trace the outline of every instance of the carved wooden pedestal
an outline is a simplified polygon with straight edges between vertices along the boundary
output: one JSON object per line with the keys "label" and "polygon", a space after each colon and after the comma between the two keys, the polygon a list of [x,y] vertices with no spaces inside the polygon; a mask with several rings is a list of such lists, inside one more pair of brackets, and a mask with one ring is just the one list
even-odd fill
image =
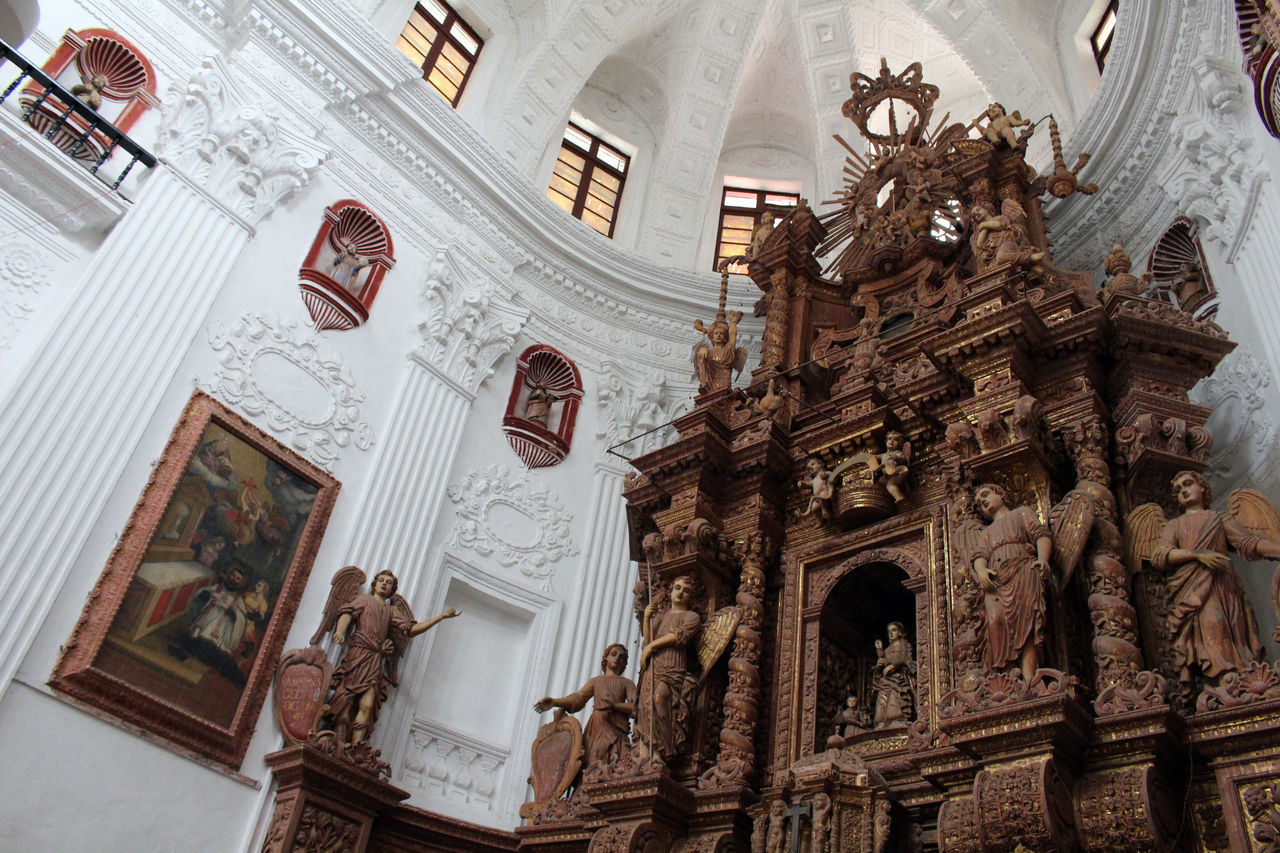
{"label": "carved wooden pedestal", "polygon": [[375,818],[409,797],[408,793],[347,761],[327,755],[316,748],[303,744],[268,754],[266,759],[278,782],[274,810],[262,853],[365,853]]}

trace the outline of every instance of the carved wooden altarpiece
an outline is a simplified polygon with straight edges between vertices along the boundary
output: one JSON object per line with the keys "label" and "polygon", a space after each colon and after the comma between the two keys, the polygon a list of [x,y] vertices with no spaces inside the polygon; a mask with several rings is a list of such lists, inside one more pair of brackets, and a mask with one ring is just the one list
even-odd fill
{"label": "carved wooden altarpiece", "polygon": [[[766,319],[762,355],[745,392],[719,388],[699,396],[670,445],[636,459],[625,491],[638,577],[637,615],[678,576],[694,575],[705,592],[695,606],[704,620],[730,604],[741,612],[730,651],[697,677],[686,736],[676,754],[655,762],[641,751],[611,767],[587,768],[577,789],[519,829],[522,850],[661,851],[1264,850],[1280,824],[1280,749],[1272,732],[1280,702],[1275,670],[1261,663],[1224,678],[1180,685],[1167,625],[1168,581],[1149,564],[1126,567],[1123,518],[1141,503],[1169,503],[1172,474],[1206,467],[1208,410],[1190,403],[1186,393],[1234,347],[1218,326],[1118,287],[1101,301],[1091,273],[1059,269],[1053,262],[1040,197],[1093,192],[1066,167],[1053,123],[1054,170],[1038,176],[1023,156],[1033,125],[994,103],[973,125],[931,119],[937,93],[916,63],[901,73],[854,74],[844,112],[868,140],[862,154],[849,145],[848,184],[832,212],[820,217],[802,200],[749,257],[749,277],[764,293],[755,311]],[[1045,536],[1053,541],[1052,559],[1035,563],[1036,655],[991,663],[1000,579],[984,590],[978,555],[1005,512],[1026,529],[1016,547],[1030,567]]]}

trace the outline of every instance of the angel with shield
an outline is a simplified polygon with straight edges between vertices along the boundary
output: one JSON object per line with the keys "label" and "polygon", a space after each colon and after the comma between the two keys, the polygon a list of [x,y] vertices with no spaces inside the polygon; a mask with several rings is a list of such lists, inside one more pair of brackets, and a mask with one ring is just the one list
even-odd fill
{"label": "angel with shield", "polygon": [[656,613],[656,602],[652,601],[646,606],[642,620],[644,643],[640,657],[641,679],[636,734],[643,755],[666,761],[677,755],[687,739],[694,697],[701,680],[691,672],[689,650],[693,646],[704,677],[727,648],[741,616],[736,607],[726,607],[716,612],[704,625],[702,616],[692,608],[701,586],[693,576],[683,575],[671,581],[668,597],[670,606],[660,614]]}
{"label": "angel with shield", "polygon": [[332,677],[331,692],[324,715],[343,744],[355,744],[367,740],[391,686],[398,685],[398,664],[412,638],[425,632],[443,620],[460,615],[452,608],[428,620],[416,621],[405,599],[397,594],[398,580],[390,570],[381,570],[373,579],[370,593],[359,592],[365,580],[364,571],[349,565],[334,576],[321,627],[311,639],[313,646],[331,629],[335,643],[346,647]]}
{"label": "angel with shield", "polygon": [[[1183,514],[1167,521],[1158,505],[1151,502],[1135,508],[1126,519],[1126,542],[1130,566],[1135,571],[1145,559],[1168,576],[1169,601],[1168,624],[1183,690],[1189,690],[1195,676],[1217,680],[1226,672],[1239,671],[1262,659],[1263,647],[1242,584],[1227,553],[1231,548],[1247,560],[1280,559],[1280,519],[1275,508],[1260,492],[1239,488],[1228,498],[1229,514],[1208,509],[1212,494],[1206,478],[1194,471],[1180,471],[1172,480],[1173,494]],[[1273,594],[1279,589],[1273,581]]]}

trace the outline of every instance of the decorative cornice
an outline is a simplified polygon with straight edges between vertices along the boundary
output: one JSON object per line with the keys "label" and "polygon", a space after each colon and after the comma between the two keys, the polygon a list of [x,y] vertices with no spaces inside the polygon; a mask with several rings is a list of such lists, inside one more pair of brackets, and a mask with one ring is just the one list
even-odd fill
{"label": "decorative cornice", "polygon": [[263,106],[236,83],[224,61],[217,55],[206,57],[185,86],[172,85],[157,141],[157,154],[206,193],[253,228],[296,191],[306,187],[329,152],[326,146],[291,129],[287,121],[282,123],[278,106]]}
{"label": "decorative cornice", "polygon": [[528,313],[511,304],[508,293],[491,278],[473,270],[465,270],[454,252],[440,248],[430,266],[422,289],[428,316],[418,325],[424,339],[413,355],[414,359],[434,370],[468,397],[474,397],[485,379],[492,374],[495,363],[510,350],[528,318]]}

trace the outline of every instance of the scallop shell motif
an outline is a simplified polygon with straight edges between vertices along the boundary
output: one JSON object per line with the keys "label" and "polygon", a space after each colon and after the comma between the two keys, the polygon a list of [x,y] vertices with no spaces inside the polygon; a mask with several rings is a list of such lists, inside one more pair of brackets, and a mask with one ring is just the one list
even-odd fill
{"label": "scallop shell motif", "polygon": [[354,243],[360,257],[374,257],[387,254],[388,236],[382,223],[372,214],[358,207],[345,207],[338,215],[338,219],[328,237],[329,246],[336,252],[340,252],[349,244]]}
{"label": "scallop shell motif", "polygon": [[93,74],[101,74],[107,81],[107,85],[103,90],[103,95],[116,100],[128,100],[149,83],[146,67],[137,55],[127,46],[108,37],[94,36],[88,39],[76,58],[77,67],[83,77],[87,78]]}
{"label": "scallop shell motif", "polygon": [[526,386],[531,388],[536,387],[544,388],[556,394],[560,394],[578,388],[572,365],[560,355],[544,350],[531,354],[524,380]]}
{"label": "scallop shell motif", "polygon": [[1197,243],[1189,225],[1184,221],[1179,221],[1169,228],[1160,239],[1153,251],[1149,269],[1157,281],[1168,281],[1178,276],[1182,263],[1191,263],[1198,267],[1202,266]]}

